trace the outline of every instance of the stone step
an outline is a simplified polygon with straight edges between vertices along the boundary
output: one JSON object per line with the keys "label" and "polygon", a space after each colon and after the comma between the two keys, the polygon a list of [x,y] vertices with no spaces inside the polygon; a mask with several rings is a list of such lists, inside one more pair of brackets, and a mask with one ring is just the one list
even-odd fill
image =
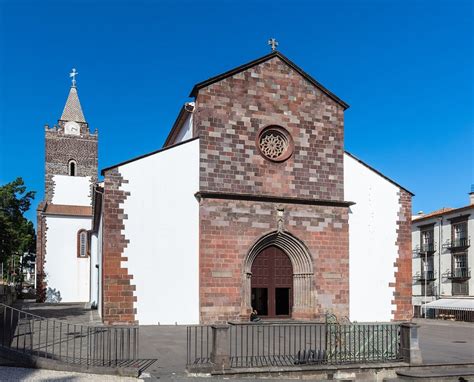
{"label": "stone step", "polygon": [[412,368],[401,371],[397,371],[397,378],[385,378],[383,382],[437,382],[444,381],[449,382],[453,381],[460,382],[474,381],[474,366],[447,367],[439,366],[438,367],[426,368]]}

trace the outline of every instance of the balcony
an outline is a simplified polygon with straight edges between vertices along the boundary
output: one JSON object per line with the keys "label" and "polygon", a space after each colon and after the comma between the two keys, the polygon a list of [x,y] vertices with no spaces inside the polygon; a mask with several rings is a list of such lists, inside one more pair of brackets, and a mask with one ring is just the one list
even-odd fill
{"label": "balcony", "polygon": [[430,242],[428,243],[422,243],[421,245],[417,245],[414,250],[414,254],[423,255],[432,255],[436,250],[436,246],[434,242]]}
{"label": "balcony", "polygon": [[436,275],[434,271],[429,271],[425,272],[420,272],[416,273],[413,277],[415,280],[416,281],[431,281],[436,279]]}
{"label": "balcony", "polygon": [[448,272],[447,278],[453,280],[466,280],[470,278],[471,277],[471,273],[470,269],[463,268],[459,268]]}
{"label": "balcony", "polygon": [[457,239],[449,240],[445,243],[444,247],[450,250],[460,250],[468,248],[470,245],[470,238],[459,238]]}
{"label": "balcony", "polygon": [[421,296],[425,296],[430,297],[437,296],[438,293],[436,285],[435,285],[431,283],[426,285],[426,290],[424,284],[422,284],[421,292]]}

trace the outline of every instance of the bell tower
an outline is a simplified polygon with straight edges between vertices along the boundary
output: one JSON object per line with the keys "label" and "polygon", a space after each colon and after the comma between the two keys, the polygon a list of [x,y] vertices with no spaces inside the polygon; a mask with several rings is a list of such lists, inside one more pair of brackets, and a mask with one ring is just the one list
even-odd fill
{"label": "bell tower", "polygon": [[45,195],[37,210],[37,297],[39,301],[89,302],[89,274],[90,264],[88,246],[92,217],[92,190],[98,175],[98,135],[97,130],[92,133],[86,120],[79,99],[75,76],[78,74],[74,68],[71,74],[72,84],[61,117],[53,127],[45,126]]}
{"label": "bell tower", "polygon": [[[90,200],[92,185],[97,181],[98,167],[98,132],[91,133],[80,103],[75,78],[73,80],[67,100],[60,118],[54,127],[45,126],[45,202],[56,204],[77,204],[78,200],[71,193],[76,195],[79,190],[67,190],[65,183],[81,183],[82,189],[86,184],[89,188],[88,194]],[[70,181],[65,177],[87,178],[87,182]],[[63,193],[70,195],[72,199],[68,200]],[[59,201],[55,201],[55,196],[61,195]],[[84,200],[80,200],[80,205],[84,204]],[[78,74],[74,69],[72,75]]]}

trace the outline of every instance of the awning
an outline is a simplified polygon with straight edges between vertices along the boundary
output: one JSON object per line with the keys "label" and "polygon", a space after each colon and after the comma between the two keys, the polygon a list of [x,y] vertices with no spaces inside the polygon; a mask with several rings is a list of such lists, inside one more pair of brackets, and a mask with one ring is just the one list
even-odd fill
{"label": "awning", "polygon": [[423,305],[424,308],[429,309],[457,310],[474,311],[474,299],[438,299],[440,300],[433,301]]}

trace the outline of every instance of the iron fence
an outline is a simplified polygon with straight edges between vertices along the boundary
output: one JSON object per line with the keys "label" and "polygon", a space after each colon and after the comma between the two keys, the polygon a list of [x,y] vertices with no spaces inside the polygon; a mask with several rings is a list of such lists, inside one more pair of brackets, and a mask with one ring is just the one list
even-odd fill
{"label": "iron fence", "polygon": [[[302,365],[313,364],[342,364],[376,362],[392,362],[401,360],[400,343],[400,325],[396,323],[344,324],[324,322],[320,323],[259,323],[230,324],[228,329],[229,367],[236,368]],[[210,366],[213,348],[213,337],[212,326],[208,325],[188,326],[187,333],[187,361],[188,369]]]}
{"label": "iron fence", "polygon": [[210,353],[212,344],[211,329],[211,325],[194,325],[190,326],[187,326],[187,365],[191,365],[195,368],[199,368],[200,366],[207,367],[208,364],[210,364]]}
{"label": "iron fence", "polygon": [[69,323],[54,319],[47,319],[0,303],[0,346],[24,354],[85,366],[100,366],[123,367],[136,364],[138,359],[139,336],[138,327],[89,326]]}
{"label": "iron fence", "polygon": [[230,326],[230,363],[232,367],[248,367],[281,366],[309,363],[325,363],[327,359],[326,327],[325,323],[305,324],[289,324],[255,323],[249,324],[245,323]]}
{"label": "iron fence", "polygon": [[235,325],[230,327],[230,355],[232,367],[285,366],[307,364],[334,364],[394,361],[400,359],[399,348],[399,324],[349,324],[327,323],[315,323],[313,324],[253,324]]}

